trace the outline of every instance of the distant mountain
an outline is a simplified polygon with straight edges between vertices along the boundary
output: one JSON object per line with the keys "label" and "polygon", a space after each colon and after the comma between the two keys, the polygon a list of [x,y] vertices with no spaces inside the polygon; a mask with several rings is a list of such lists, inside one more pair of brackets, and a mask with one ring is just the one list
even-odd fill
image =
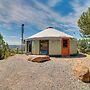
{"label": "distant mountain", "polygon": [[18,45],[9,45],[9,48],[12,48],[10,49],[15,48],[20,48],[22,46]]}

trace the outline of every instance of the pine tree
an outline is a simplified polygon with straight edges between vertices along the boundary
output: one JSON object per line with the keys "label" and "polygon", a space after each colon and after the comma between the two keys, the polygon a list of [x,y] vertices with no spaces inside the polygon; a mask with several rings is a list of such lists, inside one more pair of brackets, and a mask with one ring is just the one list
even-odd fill
{"label": "pine tree", "polygon": [[90,35],[90,8],[87,8],[89,9],[85,12],[83,12],[78,21],[78,25],[80,28],[80,32],[81,32],[83,36],[88,35]]}

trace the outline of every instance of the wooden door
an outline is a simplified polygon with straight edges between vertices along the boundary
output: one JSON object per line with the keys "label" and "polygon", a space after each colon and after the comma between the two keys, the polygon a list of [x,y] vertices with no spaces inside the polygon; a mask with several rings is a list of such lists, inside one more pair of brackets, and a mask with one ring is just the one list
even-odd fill
{"label": "wooden door", "polygon": [[61,44],[62,42],[62,56],[69,56],[70,54],[70,39],[64,38],[63,37]]}

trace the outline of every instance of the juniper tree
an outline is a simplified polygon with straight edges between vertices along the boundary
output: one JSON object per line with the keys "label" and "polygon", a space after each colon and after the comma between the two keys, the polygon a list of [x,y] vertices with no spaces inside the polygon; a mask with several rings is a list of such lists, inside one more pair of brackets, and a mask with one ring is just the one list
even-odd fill
{"label": "juniper tree", "polygon": [[5,41],[3,39],[2,35],[0,33],[0,59],[6,58],[9,54],[9,48],[7,43],[5,43]]}
{"label": "juniper tree", "polygon": [[90,8],[87,8],[89,9],[85,12],[83,12],[78,21],[78,25],[80,28],[80,32],[83,34],[81,35],[87,36],[85,35],[90,35]]}

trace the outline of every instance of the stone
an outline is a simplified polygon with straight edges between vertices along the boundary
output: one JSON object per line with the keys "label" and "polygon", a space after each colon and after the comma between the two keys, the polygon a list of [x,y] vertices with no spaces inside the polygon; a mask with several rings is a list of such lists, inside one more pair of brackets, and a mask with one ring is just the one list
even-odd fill
{"label": "stone", "polygon": [[31,57],[30,58],[29,56],[28,61],[36,62],[40,62],[49,61],[50,59],[50,57],[46,55],[36,55]]}
{"label": "stone", "polygon": [[14,56],[15,54],[16,53],[11,53],[10,56]]}

